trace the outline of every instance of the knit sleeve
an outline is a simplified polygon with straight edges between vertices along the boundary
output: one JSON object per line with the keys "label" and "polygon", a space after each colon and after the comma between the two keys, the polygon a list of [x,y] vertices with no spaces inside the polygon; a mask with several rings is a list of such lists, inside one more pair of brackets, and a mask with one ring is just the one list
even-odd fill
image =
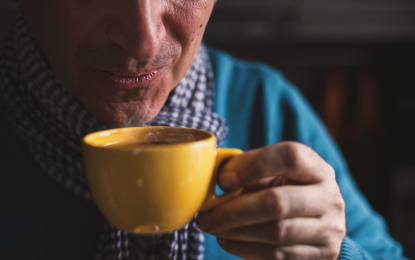
{"label": "knit sleeve", "polygon": [[379,259],[378,257],[374,258],[363,249],[362,247],[347,236],[346,236],[343,241],[339,258],[339,260],[360,259]]}
{"label": "knit sleeve", "polygon": [[355,260],[360,259],[375,260],[403,259],[407,259],[403,257],[394,257],[393,255],[389,255],[385,256],[386,255],[373,254],[369,253],[356,242],[347,236],[344,239],[342,244],[340,253],[339,260]]}

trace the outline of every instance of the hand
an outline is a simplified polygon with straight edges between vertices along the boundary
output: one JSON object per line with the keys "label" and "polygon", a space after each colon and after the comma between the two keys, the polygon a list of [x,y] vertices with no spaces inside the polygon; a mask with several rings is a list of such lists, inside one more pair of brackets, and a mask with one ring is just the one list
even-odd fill
{"label": "hand", "polygon": [[244,189],[242,194],[221,204],[207,212],[200,212],[197,218],[197,223],[200,229],[216,236],[219,244],[222,248],[230,253],[243,258],[252,259],[337,259],[339,255],[341,244],[346,232],[344,208],[345,204],[335,178],[334,169],[322,159],[317,153],[307,146],[293,142],[282,142],[263,148],[249,151],[245,153],[234,157],[223,166],[219,178],[219,185],[225,190]]}

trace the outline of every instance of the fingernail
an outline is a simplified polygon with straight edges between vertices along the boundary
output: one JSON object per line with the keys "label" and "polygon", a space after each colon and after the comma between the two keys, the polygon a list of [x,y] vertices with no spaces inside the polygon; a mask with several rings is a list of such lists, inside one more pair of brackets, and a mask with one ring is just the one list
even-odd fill
{"label": "fingernail", "polygon": [[220,172],[219,181],[219,185],[224,189],[229,190],[236,189],[238,184],[238,179],[236,173],[233,171],[228,170],[224,170]]}
{"label": "fingernail", "polygon": [[200,229],[205,230],[209,227],[210,223],[210,218],[208,214],[199,214],[196,221],[197,225]]}

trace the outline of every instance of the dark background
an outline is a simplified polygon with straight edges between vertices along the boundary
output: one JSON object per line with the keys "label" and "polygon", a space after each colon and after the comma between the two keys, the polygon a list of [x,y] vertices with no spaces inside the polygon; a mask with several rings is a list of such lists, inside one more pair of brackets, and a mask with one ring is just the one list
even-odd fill
{"label": "dark background", "polygon": [[282,71],[288,79],[300,89],[323,119],[345,156],[351,171],[359,187],[373,206],[388,222],[392,236],[403,244],[405,256],[415,260],[415,89],[415,2],[402,0],[290,0],[219,0],[213,13],[205,35],[205,43],[230,52],[235,56],[243,59],[263,61]]}
{"label": "dark background", "polygon": [[[357,184],[373,206],[387,220],[392,235],[403,244],[406,256],[415,259],[415,183],[415,17],[415,1],[408,0],[218,0],[205,35],[205,43],[229,52],[235,56],[247,60],[263,61],[282,71],[288,79],[300,89],[323,119],[345,155]],[[16,5],[0,0],[0,42],[15,14]]]}

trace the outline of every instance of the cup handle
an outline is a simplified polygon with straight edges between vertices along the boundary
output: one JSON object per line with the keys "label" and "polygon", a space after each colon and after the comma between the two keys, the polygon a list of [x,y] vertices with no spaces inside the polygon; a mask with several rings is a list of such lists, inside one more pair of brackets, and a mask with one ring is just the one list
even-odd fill
{"label": "cup handle", "polygon": [[217,152],[215,163],[213,175],[208,192],[207,196],[204,203],[200,209],[200,211],[206,211],[211,209],[221,203],[233,197],[238,195],[242,192],[243,188],[233,191],[227,192],[221,195],[215,195],[215,188],[217,181],[219,168],[224,160],[226,160],[236,155],[244,153],[241,149],[231,148],[216,148],[216,154]]}

